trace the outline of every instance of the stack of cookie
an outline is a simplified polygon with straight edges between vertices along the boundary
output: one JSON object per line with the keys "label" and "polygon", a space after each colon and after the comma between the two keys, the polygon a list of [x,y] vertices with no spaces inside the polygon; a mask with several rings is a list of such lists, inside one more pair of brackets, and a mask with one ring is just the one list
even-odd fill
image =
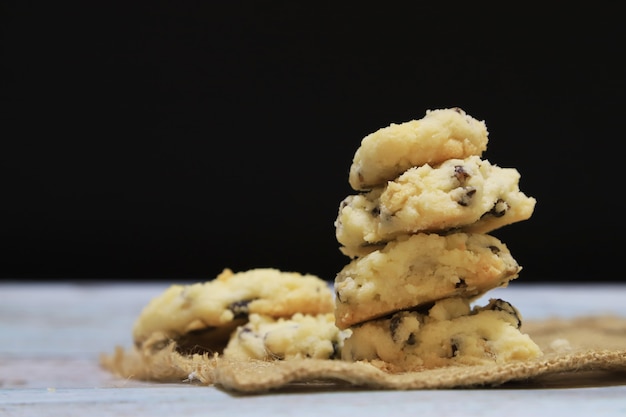
{"label": "stack of cookie", "polygon": [[364,360],[392,371],[406,371],[453,365],[477,365],[535,358],[542,354],[537,345],[520,330],[521,320],[518,310],[506,301],[492,298],[486,306],[471,306],[472,302],[493,288],[504,287],[519,275],[521,268],[512,256],[505,244],[488,233],[503,226],[528,219],[533,213],[536,201],[519,190],[520,174],[515,168],[501,168],[480,157],[487,148],[488,133],[485,123],[477,120],[458,108],[429,110],[422,119],[387,126],[365,137],[355,153],[349,175],[349,183],[357,193],[344,199],[341,203],[335,225],[341,252],[352,259],[335,277],[335,319],[337,327],[351,332],[343,347],[342,359],[351,361]]}

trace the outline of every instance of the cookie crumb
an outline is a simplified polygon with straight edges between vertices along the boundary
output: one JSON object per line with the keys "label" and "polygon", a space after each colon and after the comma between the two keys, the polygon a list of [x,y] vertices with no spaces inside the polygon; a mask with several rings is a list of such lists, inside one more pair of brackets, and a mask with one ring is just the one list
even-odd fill
{"label": "cookie crumb", "polygon": [[552,351],[559,353],[569,352],[573,350],[570,343],[567,339],[559,338],[552,341],[549,346]]}

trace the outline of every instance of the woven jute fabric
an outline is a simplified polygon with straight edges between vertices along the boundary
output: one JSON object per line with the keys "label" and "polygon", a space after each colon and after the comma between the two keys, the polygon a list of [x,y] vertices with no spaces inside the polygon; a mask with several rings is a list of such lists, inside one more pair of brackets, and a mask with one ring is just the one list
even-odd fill
{"label": "woven jute fabric", "polygon": [[214,386],[233,392],[256,394],[289,389],[324,390],[334,387],[345,389],[377,389],[400,390],[490,387],[508,386],[517,387],[560,385],[558,386],[600,386],[610,383],[626,385],[626,318],[611,316],[597,316],[571,319],[554,319],[526,322],[523,329],[541,348],[545,354],[539,359],[482,366],[456,366],[399,373],[389,372],[369,363],[311,359],[278,361],[230,361],[217,355],[204,354],[184,355],[177,352],[175,341],[164,347],[160,335],[143,345],[142,349],[117,347],[112,354],[101,354],[100,365],[111,372],[125,378],[150,381],[192,383]]}

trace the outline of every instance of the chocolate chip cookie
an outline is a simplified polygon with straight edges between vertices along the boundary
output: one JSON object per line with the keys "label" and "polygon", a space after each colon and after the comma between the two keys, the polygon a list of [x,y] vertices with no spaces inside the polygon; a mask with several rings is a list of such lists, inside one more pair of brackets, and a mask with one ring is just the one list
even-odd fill
{"label": "chocolate chip cookie", "polygon": [[352,361],[366,361],[384,369],[392,371],[415,371],[432,368],[457,365],[487,365],[534,359],[542,356],[542,351],[530,337],[521,331],[521,317],[516,308],[509,303],[500,299],[491,299],[486,306],[470,308],[468,300],[464,298],[449,298],[440,300],[430,306],[415,310],[400,311],[386,317],[366,322],[352,328],[352,335],[345,341],[342,353],[343,360]]}
{"label": "chocolate chip cookie", "polygon": [[338,327],[344,328],[400,310],[416,307],[439,299],[455,296],[470,298],[476,297],[494,288],[507,286],[510,281],[518,277],[521,268],[511,255],[506,245],[489,234],[455,233],[446,236],[421,233],[409,236],[402,236],[382,248],[350,262],[336,276],[334,286],[336,294],[335,301],[335,314]]}
{"label": "chocolate chip cookie", "polygon": [[298,313],[290,317],[278,318],[256,314],[250,314],[248,323],[237,328],[223,352],[223,358],[243,360],[251,359],[270,360],[285,360],[311,358],[322,359],[336,359],[340,358],[344,340],[349,334],[350,330],[340,330],[336,327],[333,313],[319,314],[315,315]]}
{"label": "chocolate chip cookie", "polygon": [[334,297],[328,282],[314,275],[283,271],[271,268],[260,268],[236,273],[227,268],[213,280],[189,285],[172,285],[164,293],[150,301],[145,307],[134,324],[133,337],[135,343],[138,347],[149,337],[157,333],[164,339],[175,339],[182,350],[201,349],[219,351],[224,347],[237,327],[246,323],[250,314],[260,314],[274,318],[291,317],[296,313],[309,314],[333,313]]}
{"label": "chocolate chip cookie", "polygon": [[458,158],[463,159],[472,155],[481,156],[487,147],[488,135],[485,123],[472,117],[458,107],[444,109],[428,110],[423,118],[398,124],[393,123],[370,134],[363,138],[354,155],[349,174],[349,182],[354,190],[367,190],[382,185],[387,181],[394,179],[408,168],[427,164],[434,165],[449,159]]}
{"label": "chocolate chip cookie", "polygon": [[477,156],[471,156],[464,159],[450,159],[433,166],[428,164],[407,169],[398,178],[368,192],[348,196],[341,202],[335,224],[336,237],[344,254],[353,258],[368,252],[370,246],[379,246],[401,235],[422,232],[448,232],[454,230],[469,232],[487,233],[503,226],[528,219],[534,211],[536,200],[523,193],[519,188],[520,174],[515,168],[503,168]]}

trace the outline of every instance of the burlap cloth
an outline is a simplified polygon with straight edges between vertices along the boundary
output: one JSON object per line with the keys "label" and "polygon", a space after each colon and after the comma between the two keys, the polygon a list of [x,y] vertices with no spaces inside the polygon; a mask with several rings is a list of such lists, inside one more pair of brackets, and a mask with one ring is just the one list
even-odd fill
{"label": "burlap cloth", "polygon": [[161,342],[146,343],[143,349],[117,347],[113,353],[101,355],[100,363],[103,368],[122,377],[139,380],[204,384],[239,393],[262,393],[280,390],[377,389],[399,390],[490,387],[511,388],[568,387],[626,385],[626,318],[610,316],[552,319],[525,323],[522,329],[542,348],[544,356],[536,360],[486,366],[458,366],[404,373],[389,373],[367,363],[352,363],[336,360],[246,361],[233,362],[216,355],[182,355],[176,352],[174,343],[164,347]]}

